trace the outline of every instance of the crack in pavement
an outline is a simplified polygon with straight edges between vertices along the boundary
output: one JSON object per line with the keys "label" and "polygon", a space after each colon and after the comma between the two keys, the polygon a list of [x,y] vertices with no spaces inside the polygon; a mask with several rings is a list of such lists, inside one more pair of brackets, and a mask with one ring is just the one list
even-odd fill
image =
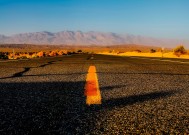
{"label": "crack in pavement", "polygon": [[48,62],[45,64],[35,67],[24,67],[24,70],[20,72],[13,74],[12,76],[0,78],[1,79],[5,79],[18,77],[22,77],[24,73],[28,72],[28,70],[29,72],[31,68],[38,68],[43,67],[54,64],[56,63],[53,63],[57,61],[51,61],[49,62]]}

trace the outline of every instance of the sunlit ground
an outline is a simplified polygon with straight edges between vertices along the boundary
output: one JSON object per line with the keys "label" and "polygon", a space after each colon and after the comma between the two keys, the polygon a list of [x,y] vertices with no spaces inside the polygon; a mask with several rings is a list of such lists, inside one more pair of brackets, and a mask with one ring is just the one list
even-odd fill
{"label": "sunlit ground", "polygon": [[[143,53],[133,52],[119,53],[121,54],[113,53],[104,52],[99,54],[111,55],[126,56],[134,56],[149,57],[162,57],[162,53],[161,52],[149,53]],[[163,57],[166,58],[176,58],[189,59],[189,55],[180,55],[179,57],[173,54],[173,52],[169,52],[167,53],[163,53]]]}

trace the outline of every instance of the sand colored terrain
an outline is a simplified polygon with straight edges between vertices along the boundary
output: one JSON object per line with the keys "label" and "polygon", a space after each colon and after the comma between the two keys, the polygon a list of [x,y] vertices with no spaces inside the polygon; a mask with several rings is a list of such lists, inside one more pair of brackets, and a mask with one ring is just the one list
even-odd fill
{"label": "sand colored terrain", "polygon": [[[146,53],[132,52],[118,53],[113,53],[103,52],[98,54],[110,55],[125,56],[131,56],[146,57],[162,57],[162,53],[160,52],[150,53]],[[172,52],[165,52],[167,53],[163,53],[163,57],[166,58],[176,58],[189,59],[189,55],[188,54],[184,55],[180,55],[179,57],[173,54],[175,53]]]}

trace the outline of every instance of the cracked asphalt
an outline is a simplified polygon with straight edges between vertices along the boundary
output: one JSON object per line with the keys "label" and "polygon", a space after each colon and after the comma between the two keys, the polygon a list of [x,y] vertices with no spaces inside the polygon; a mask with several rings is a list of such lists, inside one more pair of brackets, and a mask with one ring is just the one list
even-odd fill
{"label": "cracked asphalt", "polygon": [[[172,62],[157,60],[140,59],[136,58],[99,55],[94,55],[92,60],[90,55],[84,54],[77,55],[34,59],[24,61],[13,61],[0,63],[0,135],[9,134],[27,135],[36,134],[63,134],[67,135],[78,134],[168,134],[189,134],[189,64],[176,62]],[[85,103],[84,89],[87,72],[90,65],[96,66],[98,79],[102,98],[102,104],[87,106]]]}

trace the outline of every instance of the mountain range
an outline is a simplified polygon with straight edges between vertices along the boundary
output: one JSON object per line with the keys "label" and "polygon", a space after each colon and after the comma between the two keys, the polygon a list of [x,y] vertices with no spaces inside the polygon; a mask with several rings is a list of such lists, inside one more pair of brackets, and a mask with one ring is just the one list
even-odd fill
{"label": "mountain range", "polygon": [[179,44],[183,44],[187,47],[189,48],[189,40],[166,39],[147,37],[138,35],[126,34],[120,34],[108,32],[101,32],[91,31],[87,32],[77,31],[63,31],[54,33],[46,31],[41,32],[25,33],[17,34],[10,36],[0,35],[0,44],[38,44],[59,45],[116,45],[127,44],[148,45],[152,46],[169,47],[173,47]]}

